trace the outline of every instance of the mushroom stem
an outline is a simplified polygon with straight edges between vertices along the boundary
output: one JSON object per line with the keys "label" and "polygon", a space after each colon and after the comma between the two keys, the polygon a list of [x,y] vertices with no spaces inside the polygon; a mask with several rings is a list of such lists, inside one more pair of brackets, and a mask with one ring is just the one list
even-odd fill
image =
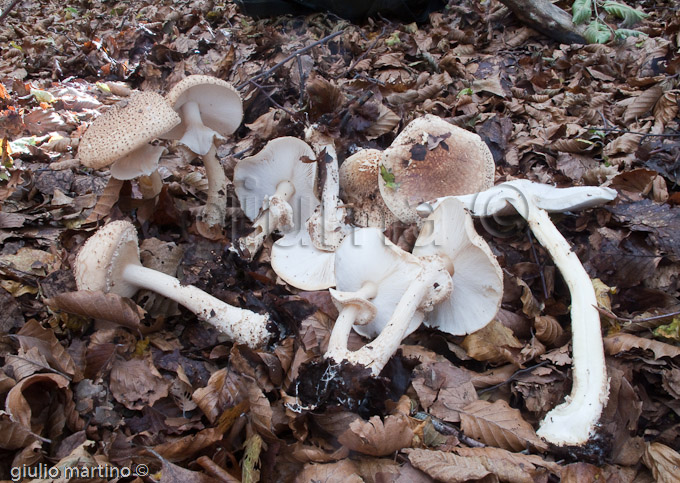
{"label": "mushroom stem", "polygon": [[227,190],[228,180],[225,174],[224,169],[216,154],[216,147],[212,142],[210,148],[202,158],[205,167],[208,184],[207,200],[204,207],[201,221],[210,227],[217,225],[223,225],[226,214],[227,202]]}
{"label": "mushroom stem", "polygon": [[541,424],[537,434],[553,444],[562,445],[582,445],[589,439],[599,419],[608,398],[609,382],[607,377],[599,316],[596,297],[590,278],[568,243],[550,220],[548,213],[544,210],[530,205],[527,220],[534,235],[550,254],[568,286],[571,294],[571,307],[573,364],[572,368],[573,380],[571,395],[561,404],[548,413]]}
{"label": "mushroom stem", "polygon": [[158,170],[154,170],[150,175],[143,175],[138,178],[138,183],[139,189],[142,195],[143,199],[152,199],[158,196],[162,189],[163,183],[162,179]]}
{"label": "mushroom stem", "polygon": [[314,246],[320,250],[335,251],[347,234],[349,228],[344,222],[346,215],[346,211],[339,195],[340,188],[339,177],[339,167],[334,142],[330,137],[310,127],[305,134],[318,156],[325,153],[327,159],[322,159],[318,162],[323,163],[326,172],[322,189],[322,197],[321,204],[315,211],[307,222],[307,226]]}
{"label": "mushroom stem", "polygon": [[141,288],[156,292],[182,305],[196,314],[199,319],[212,325],[235,342],[254,348],[258,347],[265,343],[270,335],[267,326],[270,320],[268,315],[261,315],[248,310],[232,306],[212,296],[192,285],[182,285],[178,279],[155,270],[144,267],[137,263],[128,263],[122,273],[122,282]]}
{"label": "mushroom stem", "polygon": [[[353,363],[369,367],[374,375],[378,375],[399,347],[414,319],[418,318],[422,322],[425,311],[431,310],[435,304],[450,294],[452,287],[451,278],[439,257],[422,257],[423,268],[399,301],[389,322],[376,338],[357,351],[347,351],[342,359],[346,359]],[[341,357],[335,357],[336,361]]]}
{"label": "mushroom stem", "polygon": [[[340,362],[347,352],[347,343],[352,327],[354,324],[360,308],[356,303],[352,304],[351,303],[344,306],[340,312],[336,320],[329,340],[328,347],[324,357],[334,359]],[[372,282],[365,282],[359,290],[355,294],[356,298],[361,298],[367,300],[371,300],[377,296],[378,288],[376,284]]]}
{"label": "mushroom stem", "polygon": [[252,259],[263,244],[265,239],[274,231],[278,229],[286,230],[293,226],[293,210],[289,203],[295,192],[295,188],[293,184],[288,181],[282,181],[277,185],[275,193],[264,203],[265,205],[260,213],[253,223],[251,233],[245,237],[239,239],[239,245],[242,251],[249,253],[249,258]]}
{"label": "mushroom stem", "polygon": [[200,107],[198,103],[190,100],[181,106],[182,116],[186,125],[186,129],[182,137],[179,142],[198,155],[205,156],[214,145],[214,137],[224,139],[221,135],[212,129],[206,126],[201,118]]}

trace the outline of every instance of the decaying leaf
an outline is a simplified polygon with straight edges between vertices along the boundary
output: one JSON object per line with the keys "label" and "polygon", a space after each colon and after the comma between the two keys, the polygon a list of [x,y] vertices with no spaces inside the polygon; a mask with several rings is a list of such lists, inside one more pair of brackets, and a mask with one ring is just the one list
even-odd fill
{"label": "decaying leaf", "polygon": [[545,344],[549,347],[553,347],[564,342],[564,330],[556,319],[551,316],[539,316],[535,318],[534,323],[536,338]]}
{"label": "decaying leaf", "polygon": [[105,320],[133,329],[141,329],[140,321],[144,314],[144,310],[129,299],[116,294],[85,290],[81,291],[63,293],[44,300],[45,304],[53,309],[88,317]]}
{"label": "decaying leaf", "polygon": [[625,352],[629,352],[635,349],[643,350],[652,352],[655,359],[663,357],[676,357],[680,356],[680,347],[675,346],[658,341],[639,337],[631,334],[621,333],[604,339],[604,345],[606,353],[610,355],[616,355]]}
{"label": "decaying leaf", "polygon": [[530,446],[542,451],[547,450],[547,444],[538,437],[532,427],[522,417],[520,412],[516,409],[512,408],[503,400],[498,400],[493,403],[480,400],[470,404],[461,410],[461,426],[465,434],[481,441],[488,445],[514,451],[521,451]]}
{"label": "decaying leaf", "polygon": [[349,459],[345,459],[336,463],[324,464],[317,464],[313,463],[305,465],[302,471],[295,479],[296,483],[307,483],[312,481],[316,481],[328,483],[361,483],[365,481],[358,475],[356,465]]}
{"label": "decaying leaf", "polygon": [[160,375],[150,358],[141,359],[135,358],[128,360],[119,357],[114,360],[110,375],[110,388],[114,398],[123,404],[129,409],[141,409],[168,395],[170,383]]}
{"label": "decaying leaf", "polygon": [[493,321],[480,330],[466,336],[461,345],[466,351],[469,356],[477,360],[490,362],[515,361],[509,350],[512,349],[519,349],[524,346],[514,335],[512,331],[494,319]]}
{"label": "decaying leaf", "polygon": [[423,364],[417,368],[413,375],[412,384],[418,395],[421,405],[431,414],[440,419],[451,422],[460,422],[460,416],[458,411],[477,399],[477,394],[468,372],[454,366],[449,361]]}
{"label": "decaying leaf", "polygon": [[671,448],[661,443],[649,443],[642,459],[644,463],[652,472],[657,483],[668,483],[677,482],[678,474],[678,470],[680,467],[680,454]]}
{"label": "decaying leaf", "polygon": [[118,202],[120,196],[120,192],[125,181],[110,177],[108,182],[99,200],[86,220],[86,222],[93,222],[103,218],[109,215],[113,206]]}
{"label": "decaying leaf", "polygon": [[55,369],[63,374],[73,377],[76,382],[82,378],[81,371],[76,366],[72,357],[60,343],[56,337],[52,329],[44,328],[34,319],[28,321],[15,336],[19,341],[24,352],[28,352],[32,349],[37,350],[42,358],[48,362]]}

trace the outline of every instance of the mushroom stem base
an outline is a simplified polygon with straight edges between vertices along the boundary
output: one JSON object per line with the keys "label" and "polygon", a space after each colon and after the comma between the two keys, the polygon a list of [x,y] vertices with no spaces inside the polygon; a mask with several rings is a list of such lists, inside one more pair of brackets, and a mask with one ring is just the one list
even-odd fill
{"label": "mushroom stem base", "polygon": [[216,154],[216,148],[213,144],[207,154],[202,156],[208,182],[208,197],[204,207],[201,221],[210,227],[223,225],[225,219],[227,208],[227,187],[229,182],[225,174],[224,169]]}

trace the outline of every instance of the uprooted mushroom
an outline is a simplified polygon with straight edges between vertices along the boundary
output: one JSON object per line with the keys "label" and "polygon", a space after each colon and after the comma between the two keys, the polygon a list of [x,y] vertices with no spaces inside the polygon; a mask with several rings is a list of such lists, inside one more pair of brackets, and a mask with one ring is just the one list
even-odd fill
{"label": "uprooted mushroom", "polygon": [[115,106],[97,118],[87,130],[80,141],[78,155],[81,163],[89,168],[99,169],[109,166],[113,178],[124,180],[139,178],[139,185],[144,198],[153,198],[161,191],[162,181],[157,169],[159,160],[164,150],[163,146],[150,144],[155,138],[161,137],[180,123],[180,119],[161,95],[148,91],[135,93],[121,104]]}
{"label": "uprooted mushroom", "polygon": [[[436,208],[426,223],[416,244],[418,257],[385,242],[376,243],[375,228],[356,229],[355,236],[348,236],[336,252],[336,268],[337,286],[342,292],[334,292],[334,299],[344,307],[333,331],[328,356],[339,362],[345,360],[368,367],[377,375],[396,351],[404,338],[419,326],[427,315],[431,326],[455,335],[465,334],[481,329],[493,319],[500,305],[502,293],[502,272],[485,241],[473,229],[471,217],[457,200],[448,200]],[[348,325],[355,315],[361,323],[354,329],[363,335],[377,337],[357,351],[348,351],[346,337],[349,332]],[[382,315],[366,322],[372,312],[370,304],[374,304],[380,295],[395,309],[383,309]],[[361,275],[367,270],[375,272],[376,280]],[[386,268],[374,263],[391,263],[392,267]],[[458,297],[451,297],[458,290],[462,293]],[[381,251],[375,248],[382,243]]]}
{"label": "uprooted mushroom", "polygon": [[191,285],[184,285],[176,278],[141,265],[139,251],[137,231],[131,223],[126,221],[114,221],[99,229],[83,246],[77,255],[74,267],[74,274],[79,290],[89,290],[115,293],[124,297],[131,297],[141,288],[156,292],[181,304],[196,314],[198,318],[212,325],[235,342],[256,348],[266,343],[271,336],[269,329],[270,317],[230,305]]}
{"label": "uprooted mushroom", "polygon": [[243,118],[242,102],[239,93],[227,82],[212,76],[200,75],[191,75],[177,83],[167,94],[167,102],[180,114],[181,122],[164,136],[169,139],[176,139],[201,158],[205,167],[208,184],[207,199],[200,222],[210,228],[223,225],[227,208],[227,191],[228,181],[221,163],[217,156],[216,140],[221,140],[235,132]]}
{"label": "uprooted mushroom", "polygon": [[293,137],[281,137],[271,141],[256,155],[245,158],[238,163],[234,171],[234,179],[235,189],[242,209],[248,218],[253,221],[251,233],[237,241],[239,250],[249,259],[253,259],[267,237],[274,231],[291,232],[299,231],[319,203],[314,192],[316,169],[313,151],[305,142]]}
{"label": "uprooted mushroom", "polygon": [[[484,217],[508,214],[516,212],[526,219],[532,232],[553,258],[569,289],[571,296],[571,316],[573,363],[573,384],[571,393],[564,402],[551,410],[543,420],[537,434],[555,445],[584,445],[593,434],[608,398],[608,383],[596,296],[590,278],[568,243],[550,220],[548,212],[560,212],[584,209],[602,204],[617,198],[614,189],[595,187],[582,187],[558,188],[525,180],[513,180],[477,194],[458,197],[474,215]],[[435,201],[433,205],[443,202],[444,198]]]}

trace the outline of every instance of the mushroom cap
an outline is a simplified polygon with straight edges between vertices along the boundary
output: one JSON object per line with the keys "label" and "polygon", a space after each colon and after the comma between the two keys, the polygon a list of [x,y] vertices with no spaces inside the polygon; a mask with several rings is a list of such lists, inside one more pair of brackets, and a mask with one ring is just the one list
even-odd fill
{"label": "mushroom cap", "polygon": [[89,238],[79,251],[75,261],[74,274],[78,289],[83,290],[100,291],[114,293],[124,297],[131,297],[137,291],[137,287],[123,282],[122,272],[128,264],[141,265],[139,252],[137,231],[132,223],[122,220],[111,222],[98,230],[94,235]]}
{"label": "mushroom cap", "polygon": [[[207,75],[189,75],[173,86],[166,96],[167,101],[174,110],[179,111],[186,102],[196,102],[199,106],[200,114],[204,125],[223,136],[228,136],[237,130],[244,116],[242,102],[239,92],[229,83],[219,78]],[[169,139],[181,139],[188,127],[183,118],[180,123],[164,136]]]}
{"label": "mushroom cap", "polygon": [[427,115],[411,122],[383,153],[382,165],[394,178],[394,183],[387,183],[384,176],[378,176],[379,188],[385,203],[398,219],[406,223],[419,223],[420,219],[415,208],[421,203],[439,197],[453,195],[461,195],[483,191],[493,186],[495,166],[493,157],[488,147],[478,135],[455,126],[433,115]]}
{"label": "mushroom cap", "polygon": [[[388,323],[396,307],[409,286],[421,271],[421,265],[418,259],[406,251],[402,250],[385,238],[380,229],[370,227],[356,229],[346,237],[335,253],[335,273],[337,290],[344,292],[358,292],[364,283],[373,281],[377,286],[377,296],[370,301],[377,309],[376,317],[366,325],[355,325],[354,330],[363,336],[372,338],[378,335]],[[406,334],[413,332],[420,324],[420,319],[415,318]]]}
{"label": "mushroom cap", "polygon": [[301,157],[315,158],[313,150],[302,140],[292,137],[281,137],[270,141],[258,154],[242,159],[236,166],[234,170],[234,185],[241,207],[248,218],[253,221],[258,215],[264,200],[274,194],[280,182],[289,181],[295,188],[295,192],[289,202],[292,207],[295,221],[295,226],[299,228],[310,217],[314,210],[320,203],[314,191],[314,186],[316,174],[316,162],[302,162]]}
{"label": "mushroom cap", "polygon": [[359,151],[346,159],[339,168],[340,194],[342,199],[347,203],[353,205],[353,221],[355,225],[362,227],[375,227],[383,229],[398,221],[386,205],[380,193],[378,182],[383,151],[375,149],[365,149]]}
{"label": "mushroom cap", "polygon": [[148,91],[134,93],[129,99],[118,104],[97,118],[87,130],[80,141],[78,155],[80,160],[83,165],[91,168],[98,169],[105,167],[143,147],[150,141],[161,136],[170,130],[180,122],[180,118],[161,95]]}
{"label": "mushroom cap", "polygon": [[503,286],[503,272],[485,240],[475,231],[472,218],[458,199],[451,197],[442,200],[434,211],[426,220],[413,250],[413,254],[420,257],[437,255],[448,258],[455,270],[452,276],[453,290],[448,298],[438,303],[426,317],[425,324],[454,335],[463,335],[479,330],[492,321],[501,305]]}
{"label": "mushroom cap", "polygon": [[274,243],[271,250],[271,266],[280,278],[290,285],[303,290],[324,290],[335,285],[335,252],[319,250],[314,245],[307,229],[303,229],[287,234]]}

